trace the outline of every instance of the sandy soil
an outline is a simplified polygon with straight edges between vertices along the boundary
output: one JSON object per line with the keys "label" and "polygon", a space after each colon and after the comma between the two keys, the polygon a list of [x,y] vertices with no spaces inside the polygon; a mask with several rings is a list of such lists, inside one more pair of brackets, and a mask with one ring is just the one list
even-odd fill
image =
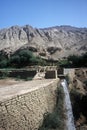
{"label": "sandy soil", "polygon": [[25,81],[16,81],[12,79],[6,79],[4,80],[0,80],[0,101],[8,99],[13,97],[19,95],[29,92],[39,89],[39,88],[44,87],[52,83],[52,81],[53,83],[55,79],[47,79],[39,80]]}
{"label": "sandy soil", "polygon": [[12,85],[17,84],[24,82],[23,80],[16,80],[11,78],[7,78],[5,79],[1,79],[0,82],[0,87],[4,86],[4,87],[8,85]]}

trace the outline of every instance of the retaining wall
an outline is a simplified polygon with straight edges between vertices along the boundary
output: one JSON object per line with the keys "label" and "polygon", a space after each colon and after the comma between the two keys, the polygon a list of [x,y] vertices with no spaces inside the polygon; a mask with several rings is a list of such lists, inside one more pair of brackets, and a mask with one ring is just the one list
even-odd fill
{"label": "retaining wall", "polygon": [[57,78],[57,71],[55,70],[48,70],[50,71],[46,71],[45,76],[46,79],[50,79]]}
{"label": "retaining wall", "polygon": [[45,86],[43,87],[28,93],[22,95],[16,96],[14,98],[0,102],[0,130],[37,130],[38,128],[41,124],[42,123],[44,114],[48,112],[52,112],[55,106],[56,102],[56,92],[58,80],[55,80],[54,82],[47,86]]}
{"label": "retaining wall", "polygon": [[36,70],[29,70],[25,69],[27,70],[19,69],[15,69],[13,70],[0,70],[0,76],[4,76],[2,75],[15,78],[19,77],[22,78],[32,77],[33,78],[36,74]]}

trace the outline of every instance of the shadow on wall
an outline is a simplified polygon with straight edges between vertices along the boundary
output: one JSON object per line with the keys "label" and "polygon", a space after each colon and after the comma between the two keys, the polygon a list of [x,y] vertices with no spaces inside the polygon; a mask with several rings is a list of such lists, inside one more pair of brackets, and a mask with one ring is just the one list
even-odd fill
{"label": "shadow on wall", "polygon": [[25,79],[29,77],[33,78],[36,74],[36,73],[35,69],[34,71],[22,70],[18,70],[20,71],[13,71],[9,73],[9,77],[15,77],[13,78],[20,77],[21,79]]}
{"label": "shadow on wall", "polygon": [[29,70],[5,70],[3,71],[4,70],[0,71],[0,77],[3,78],[9,77],[14,78],[25,79],[29,78],[32,79],[36,74],[36,70],[31,71]]}
{"label": "shadow on wall", "polygon": [[52,71],[46,71],[45,76],[46,79],[52,79],[57,78],[57,74],[55,70],[50,70]]}

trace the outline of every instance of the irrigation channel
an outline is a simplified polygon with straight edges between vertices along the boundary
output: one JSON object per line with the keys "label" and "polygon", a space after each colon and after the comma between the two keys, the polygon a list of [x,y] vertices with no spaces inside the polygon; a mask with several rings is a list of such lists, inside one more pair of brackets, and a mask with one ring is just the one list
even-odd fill
{"label": "irrigation channel", "polygon": [[76,130],[75,127],[74,123],[74,119],[72,109],[70,97],[69,92],[67,87],[68,87],[67,83],[65,79],[64,78],[61,82],[61,84],[63,88],[65,96],[64,101],[64,106],[65,110],[66,120],[65,119],[66,123],[66,130]]}

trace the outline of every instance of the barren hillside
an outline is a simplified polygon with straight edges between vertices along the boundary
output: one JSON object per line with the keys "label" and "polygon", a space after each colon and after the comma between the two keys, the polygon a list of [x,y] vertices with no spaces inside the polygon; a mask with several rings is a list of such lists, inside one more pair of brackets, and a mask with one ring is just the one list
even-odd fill
{"label": "barren hillside", "polygon": [[35,55],[39,55],[45,58],[52,58],[57,59],[62,57],[66,57],[71,54],[81,54],[87,51],[87,28],[79,28],[68,26],[57,26],[49,28],[40,29],[34,28],[28,25],[22,27],[16,26],[12,26],[12,27],[0,30],[0,50],[1,52],[5,52],[6,54],[10,54],[15,52],[16,50],[21,49],[25,49],[27,48],[33,52],[34,52]]}

